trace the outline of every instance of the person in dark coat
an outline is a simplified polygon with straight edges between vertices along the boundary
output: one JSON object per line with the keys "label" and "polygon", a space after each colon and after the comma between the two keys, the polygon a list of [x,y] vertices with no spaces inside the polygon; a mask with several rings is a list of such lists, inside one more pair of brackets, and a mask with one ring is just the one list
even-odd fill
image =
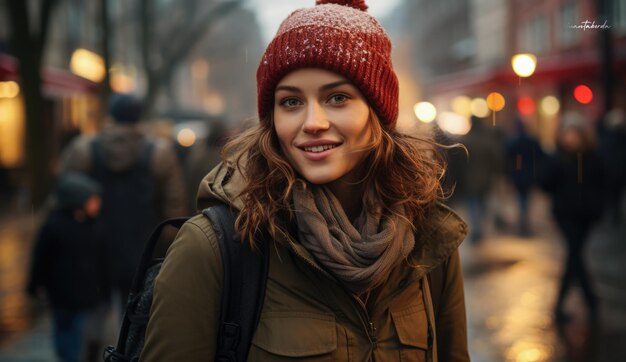
{"label": "person in dark coat", "polygon": [[626,184],[626,118],[623,110],[619,108],[615,108],[607,113],[598,124],[599,152],[605,164],[606,175],[607,177],[605,197],[610,219],[614,226],[617,226],[622,218],[622,201]]}
{"label": "person in dark coat", "polygon": [[187,214],[186,199],[186,190],[181,165],[170,141],[155,138],[147,134],[140,126],[143,103],[142,99],[130,94],[114,94],[110,96],[109,110],[112,122],[94,136],[85,135],[76,138],[65,151],[61,163],[61,170],[82,172],[91,176],[102,185],[102,209],[101,218],[107,225],[106,241],[116,253],[116,257],[111,260],[111,272],[113,276],[113,286],[115,294],[120,296],[121,310],[125,308],[132,282],[145,242],[156,225],[163,219],[183,216]]}
{"label": "person in dark coat", "polygon": [[106,259],[108,255],[102,237],[102,232],[96,219],[100,210],[100,186],[87,176],[77,173],[65,173],[59,177],[56,190],[56,206],[48,215],[40,230],[33,250],[30,277],[27,290],[31,296],[38,297],[44,293],[51,305],[53,324],[53,340],[56,353],[60,360],[70,362],[79,361],[86,350],[86,344],[83,340],[84,326],[91,313],[108,300],[110,290]]}
{"label": "person in dark coat", "polygon": [[518,118],[515,122],[517,129],[516,135],[506,143],[506,166],[507,172],[517,193],[519,205],[519,217],[518,221],[519,233],[522,236],[530,236],[529,215],[528,216],[529,204],[529,196],[532,186],[536,184],[539,170],[538,166],[544,156],[543,150],[537,141],[527,133],[522,120]]}
{"label": "person in dark coat", "polygon": [[490,193],[503,173],[504,163],[504,140],[498,130],[487,126],[486,120],[472,115],[471,120],[472,128],[466,135],[461,138],[461,142],[468,150],[469,158],[464,179],[465,184],[463,188],[466,193],[466,198],[470,221],[470,241],[475,243],[481,240],[483,236],[483,229],[482,225],[488,213],[487,206],[487,200]]}
{"label": "person in dark coat", "polygon": [[560,323],[568,321],[569,317],[564,310],[564,302],[574,282],[579,282],[588,310],[590,319],[594,319],[597,314],[597,302],[593,287],[584,262],[584,247],[591,229],[594,224],[601,216],[603,209],[603,197],[604,168],[601,160],[593,148],[587,132],[582,126],[579,120],[567,117],[563,128],[558,135],[557,144],[557,152],[544,162],[541,185],[550,195],[552,199],[552,213],[566,243],[567,255],[561,280],[555,308],[555,319]]}

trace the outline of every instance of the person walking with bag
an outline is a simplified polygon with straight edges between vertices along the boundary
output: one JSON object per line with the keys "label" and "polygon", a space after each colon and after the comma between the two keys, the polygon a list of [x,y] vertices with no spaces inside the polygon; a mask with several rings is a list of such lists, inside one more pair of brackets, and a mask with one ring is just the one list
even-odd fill
{"label": "person walking with bag", "polygon": [[[234,360],[265,361],[304,360],[364,361],[369,360],[468,361],[464,296],[458,249],[467,232],[467,225],[458,215],[440,203],[442,166],[432,156],[435,145],[430,139],[402,134],[394,130],[398,112],[398,83],[391,61],[391,43],[384,29],[367,13],[364,1],[318,1],[315,7],[296,10],[285,19],[261,59],[257,73],[259,124],[227,144],[224,161],[209,173],[202,182],[198,196],[199,209],[224,202],[239,213],[234,226],[241,241],[269,256],[269,268],[261,313],[248,352],[243,357],[217,355],[225,341],[220,325],[220,296],[228,291],[216,233],[207,217],[198,216],[185,223],[170,247],[155,284],[152,305],[141,361],[181,361]],[[430,288],[428,274],[441,268],[440,288]],[[257,245],[261,233],[267,234],[264,245]]]}
{"label": "person walking with bag", "polygon": [[115,256],[111,261],[111,270],[114,290],[120,297],[122,310],[126,303],[133,276],[140,258],[143,244],[150,232],[162,219],[186,215],[186,190],[181,166],[171,142],[147,135],[140,127],[140,119],[143,108],[143,102],[134,95],[117,93],[110,96],[109,111],[113,122],[94,136],[81,136],[76,138],[64,152],[61,170],[82,172],[90,175],[102,185],[102,220],[107,226],[106,238]]}

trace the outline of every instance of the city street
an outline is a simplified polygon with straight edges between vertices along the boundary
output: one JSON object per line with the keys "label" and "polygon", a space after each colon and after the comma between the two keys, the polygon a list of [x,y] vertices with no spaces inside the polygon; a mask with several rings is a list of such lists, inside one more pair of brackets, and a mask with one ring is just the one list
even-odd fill
{"label": "city street", "polygon": [[[541,194],[535,194],[531,208],[534,237],[524,238],[513,236],[512,227],[505,226],[497,232],[493,226],[487,227],[488,236],[478,244],[464,243],[461,249],[465,273],[470,349],[473,362],[492,362],[591,361],[595,362],[616,361],[616,356],[626,353],[626,270],[623,262],[626,258],[626,219],[616,227],[603,220],[593,233],[587,249],[587,258],[601,302],[600,320],[593,326],[588,325],[578,290],[568,299],[567,308],[573,318],[565,329],[559,330],[553,325],[552,312],[564,252],[549,215],[547,202]],[[26,217],[18,219],[10,218],[3,220],[0,244],[1,254],[2,282],[0,362],[43,362],[54,361],[49,332],[50,328],[49,317],[44,311],[32,323],[25,307],[26,300],[20,292],[28,246],[28,229],[35,220]],[[515,219],[514,199],[504,196],[492,203],[508,223]]]}

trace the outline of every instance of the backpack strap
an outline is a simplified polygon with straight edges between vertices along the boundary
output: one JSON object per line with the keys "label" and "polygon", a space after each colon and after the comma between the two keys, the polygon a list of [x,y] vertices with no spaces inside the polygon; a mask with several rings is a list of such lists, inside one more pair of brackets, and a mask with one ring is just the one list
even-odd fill
{"label": "backpack strap", "polygon": [[249,243],[240,241],[236,238],[234,229],[235,215],[230,207],[222,204],[205,209],[202,213],[209,218],[218,237],[224,269],[223,289],[221,304],[220,325],[218,335],[218,341],[215,361],[223,362],[246,361],[254,333],[259,322],[264,299],[269,263],[269,254],[265,249],[265,237],[257,239],[258,250],[252,250]]}
{"label": "backpack strap", "polygon": [[[140,297],[139,293],[142,289],[147,271],[154,260],[153,255],[155,249],[164,228],[170,226],[179,229],[189,218],[185,217],[168,219],[162,222],[158,225],[150,236],[145,246],[138,266],[134,275],[127,304],[133,304],[138,302],[137,298]],[[125,311],[119,336],[118,335],[117,351],[122,351],[127,352],[126,344],[130,327],[136,317],[127,307]],[[128,360],[123,354],[116,353],[110,361],[124,361]],[[147,320],[142,323],[147,326]]]}

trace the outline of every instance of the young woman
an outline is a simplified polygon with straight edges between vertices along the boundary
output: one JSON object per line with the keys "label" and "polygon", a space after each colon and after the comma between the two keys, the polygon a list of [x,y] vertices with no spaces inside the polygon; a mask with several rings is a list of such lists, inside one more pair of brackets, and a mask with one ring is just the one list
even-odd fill
{"label": "young woman", "polygon": [[[319,1],[315,7],[295,11],[284,22],[262,58],[257,73],[259,124],[230,143],[225,153],[227,159],[204,179],[199,190],[199,207],[223,202],[240,211],[235,226],[242,240],[252,243],[259,228],[269,231],[269,273],[261,316],[247,358],[252,361],[315,360],[352,361],[437,361],[468,361],[462,277],[457,248],[466,235],[466,225],[455,213],[439,204],[441,165],[432,158],[434,148],[431,142],[400,134],[394,130],[398,109],[398,84],[390,59],[391,44],[385,31],[367,12],[363,1]],[[206,361],[215,358],[223,270],[215,232],[206,218],[199,215],[184,225],[170,249],[157,280],[142,361]],[[439,296],[431,297],[426,274],[443,265],[443,278]]]}

